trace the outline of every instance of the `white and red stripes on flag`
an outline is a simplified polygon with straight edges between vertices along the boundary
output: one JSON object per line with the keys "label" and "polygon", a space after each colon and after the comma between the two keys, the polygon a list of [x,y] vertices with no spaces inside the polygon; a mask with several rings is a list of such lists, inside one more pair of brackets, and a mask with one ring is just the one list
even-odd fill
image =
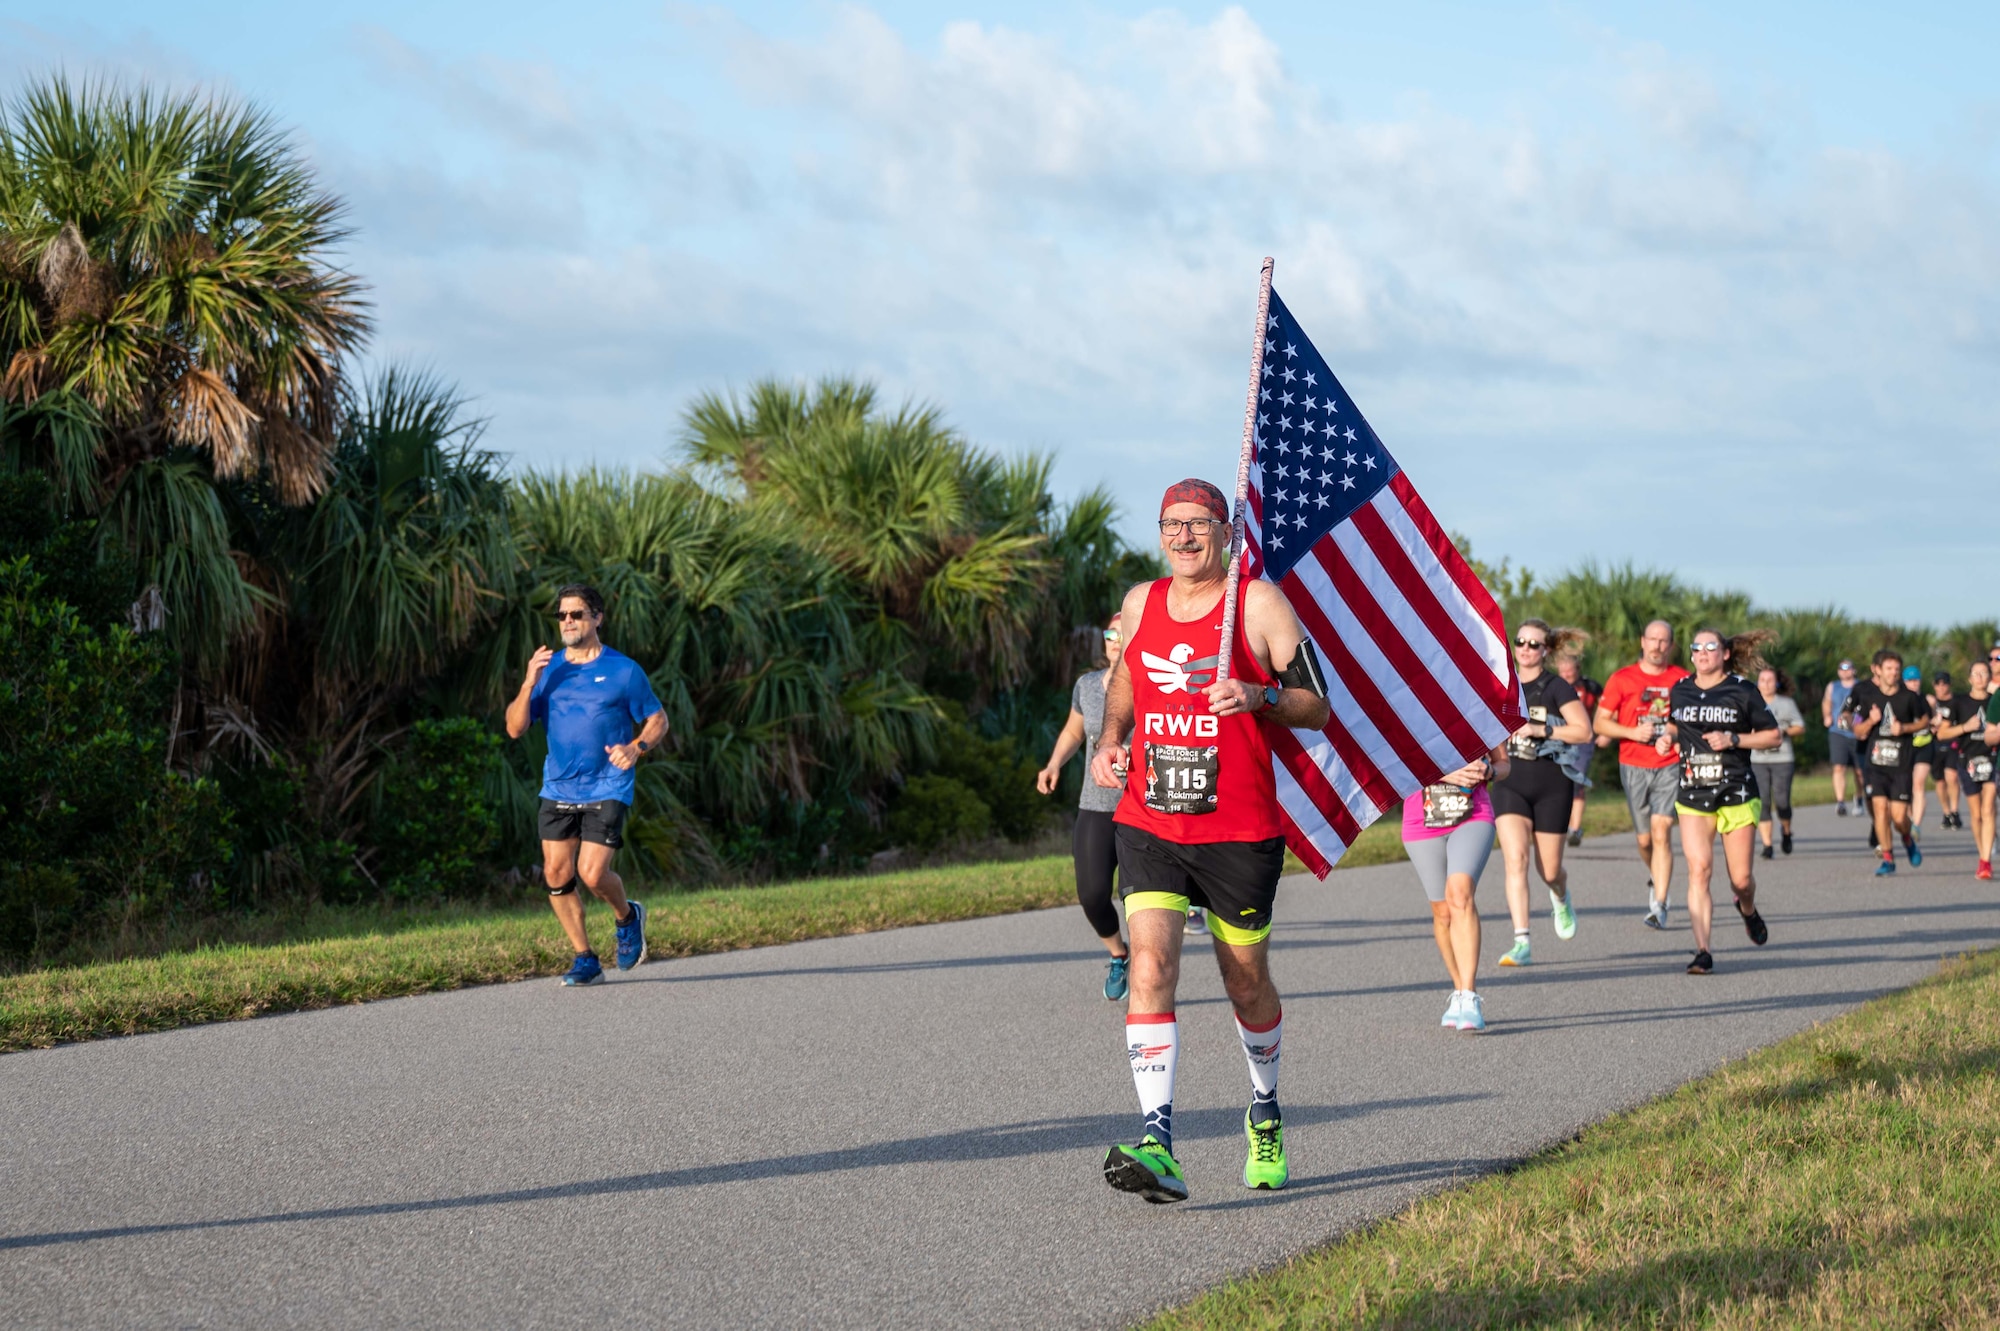
{"label": "white and red stripes on flag", "polygon": [[[1322,732],[1283,732],[1273,746],[1277,786],[1289,847],[1322,878],[1362,829],[1413,791],[1484,754],[1523,724],[1520,695],[1499,607],[1399,469],[1378,492],[1311,545],[1276,581],[1318,647],[1328,678],[1332,717]],[[1245,550],[1245,576],[1265,575],[1265,459],[1259,455],[1252,468]]]}

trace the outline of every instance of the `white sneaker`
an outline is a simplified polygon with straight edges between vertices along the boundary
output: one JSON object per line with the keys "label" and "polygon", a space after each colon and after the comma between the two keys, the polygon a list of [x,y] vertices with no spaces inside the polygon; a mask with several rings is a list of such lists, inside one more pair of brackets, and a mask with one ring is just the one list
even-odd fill
{"label": "white sneaker", "polygon": [[1441,1020],[1441,1028],[1455,1030],[1460,1028],[1465,996],[1464,991],[1454,990]]}
{"label": "white sneaker", "polygon": [[1457,1030],[1464,1032],[1478,1033],[1486,1029],[1481,996],[1476,992],[1465,992],[1463,996]]}

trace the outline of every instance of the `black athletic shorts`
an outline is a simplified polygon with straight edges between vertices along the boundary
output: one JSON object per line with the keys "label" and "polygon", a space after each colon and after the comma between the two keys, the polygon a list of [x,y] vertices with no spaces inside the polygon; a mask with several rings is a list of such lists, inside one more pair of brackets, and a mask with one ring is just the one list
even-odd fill
{"label": "black athletic shorts", "polygon": [[607,800],[584,803],[565,802],[542,798],[538,820],[539,839],[544,842],[582,840],[616,849],[622,847],[622,832],[629,807],[621,801]]}
{"label": "black athletic shorts", "polygon": [[1863,769],[1867,793],[1871,798],[1885,798],[1890,801],[1908,804],[1912,801],[1914,786],[1914,759],[1890,768],[1871,764]]}
{"label": "black athletic shorts", "polygon": [[1213,934],[1226,942],[1246,947],[1268,936],[1278,881],[1283,871],[1285,845],[1282,836],[1256,842],[1173,843],[1145,830],[1120,823],[1116,825],[1120,897],[1126,904],[1128,920],[1133,909],[1202,907],[1208,911]]}
{"label": "black athletic shorts", "polygon": [[1947,766],[1956,767],[1955,755],[1951,748],[1933,741],[1929,744],[1914,748],[1912,763],[1924,763],[1930,767],[1934,775],[1940,772]]}
{"label": "black athletic shorts", "polygon": [[1575,785],[1555,761],[1547,759],[1512,759],[1507,778],[1488,787],[1495,816],[1517,815],[1530,818],[1535,832],[1561,834],[1568,832],[1571,807],[1576,791]]}

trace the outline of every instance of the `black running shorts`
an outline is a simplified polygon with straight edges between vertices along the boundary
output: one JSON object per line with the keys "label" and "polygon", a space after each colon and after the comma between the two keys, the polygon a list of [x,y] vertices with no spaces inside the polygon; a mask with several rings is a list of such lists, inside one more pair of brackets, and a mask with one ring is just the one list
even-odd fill
{"label": "black running shorts", "polygon": [[1575,786],[1555,761],[1546,759],[1513,759],[1507,779],[1491,784],[1489,791],[1495,817],[1513,815],[1530,818],[1534,832],[1563,834],[1568,831]]}
{"label": "black running shorts", "polygon": [[1871,764],[1864,769],[1867,793],[1872,798],[1885,798],[1892,802],[1909,804],[1913,799],[1913,760],[1893,767],[1882,767]]}
{"label": "black running shorts", "polygon": [[1268,937],[1278,881],[1283,871],[1285,845],[1282,836],[1257,842],[1173,843],[1145,830],[1120,823],[1116,825],[1120,892],[1129,916],[1134,909],[1202,907],[1208,911],[1212,932],[1225,942],[1246,947]]}
{"label": "black running shorts", "polygon": [[608,800],[584,803],[565,802],[542,798],[538,820],[539,839],[544,842],[585,841],[616,849],[622,847],[622,832],[629,806],[620,801]]}

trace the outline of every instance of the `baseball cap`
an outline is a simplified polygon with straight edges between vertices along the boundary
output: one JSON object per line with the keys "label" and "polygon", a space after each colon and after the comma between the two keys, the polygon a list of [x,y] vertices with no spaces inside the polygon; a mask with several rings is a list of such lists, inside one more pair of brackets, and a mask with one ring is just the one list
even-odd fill
{"label": "baseball cap", "polygon": [[1951,676],[1949,672],[1941,670],[1935,673],[1932,678],[1934,683],[1939,682],[1950,682]]}
{"label": "baseball cap", "polygon": [[1854,670],[1854,662],[1850,659],[1842,659],[1838,664],[1838,670]]}
{"label": "baseball cap", "polygon": [[1906,681],[1917,681],[1921,679],[1921,672],[1918,666],[1909,665],[1904,667],[1902,674],[1902,678]]}

